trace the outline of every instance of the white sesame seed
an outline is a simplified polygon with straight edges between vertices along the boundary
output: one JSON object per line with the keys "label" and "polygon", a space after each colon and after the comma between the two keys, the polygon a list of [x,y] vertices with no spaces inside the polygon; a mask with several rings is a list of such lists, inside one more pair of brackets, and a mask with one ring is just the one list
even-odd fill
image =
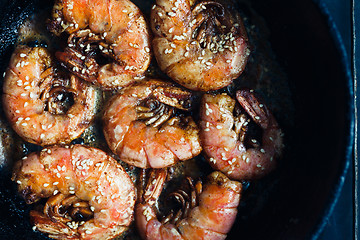
{"label": "white sesame seed", "polygon": [[15,181],[19,184],[23,183],[19,180]]}
{"label": "white sesame seed", "polygon": [[35,226],[33,226],[32,229],[34,231],[36,231],[37,227]]}
{"label": "white sesame seed", "polygon": [[172,17],[176,16],[176,13],[172,12],[169,12],[168,15]]}
{"label": "white sesame seed", "polygon": [[261,154],[262,153],[265,153],[265,150],[264,149],[260,149]]}
{"label": "white sesame seed", "polygon": [[64,178],[69,180],[70,178],[71,177],[67,176]]}
{"label": "white sesame seed", "polygon": [[59,184],[59,182],[54,182],[53,185],[55,185],[55,186]]}
{"label": "white sesame seed", "polygon": [[44,183],[43,185],[44,187],[48,187],[50,185],[48,183]]}

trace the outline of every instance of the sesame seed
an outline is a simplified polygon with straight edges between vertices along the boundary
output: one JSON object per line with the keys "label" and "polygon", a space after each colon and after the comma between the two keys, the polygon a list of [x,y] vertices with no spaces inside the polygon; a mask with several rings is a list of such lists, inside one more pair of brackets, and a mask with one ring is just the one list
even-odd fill
{"label": "sesame seed", "polygon": [[45,137],[45,134],[42,133],[40,136],[41,139]]}
{"label": "sesame seed", "polygon": [[55,186],[59,184],[59,182],[54,182],[53,185],[55,185]]}
{"label": "sesame seed", "polygon": [[264,149],[260,149],[260,152],[265,153],[265,150]]}
{"label": "sesame seed", "polygon": [[90,210],[94,212],[95,211],[95,207],[91,206],[90,205]]}
{"label": "sesame seed", "polygon": [[150,52],[150,48],[149,47],[145,47],[145,50],[148,54]]}
{"label": "sesame seed", "polygon": [[172,12],[169,12],[168,15],[172,17],[176,16],[176,13]]}
{"label": "sesame seed", "polygon": [[90,234],[93,233],[89,230],[86,230],[85,232],[86,234]]}
{"label": "sesame seed", "polygon": [[71,177],[67,176],[64,178],[69,180],[70,178]]}
{"label": "sesame seed", "polygon": [[42,185],[45,187],[48,187],[49,185],[50,184],[46,183]]}
{"label": "sesame seed", "polygon": [[57,173],[56,175],[59,179],[61,177],[60,173]]}
{"label": "sesame seed", "polygon": [[258,116],[253,117],[257,120],[259,120],[261,118]]}
{"label": "sesame seed", "polygon": [[19,184],[23,183],[19,180],[15,181]]}
{"label": "sesame seed", "polygon": [[221,125],[217,125],[216,128],[218,129],[222,129],[222,126]]}
{"label": "sesame seed", "polygon": [[260,168],[262,167],[261,164],[257,164],[257,167]]}
{"label": "sesame seed", "polygon": [[69,191],[70,194],[75,194],[75,191]]}
{"label": "sesame seed", "polygon": [[37,227],[35,226],[33,226],[32,229],[34,231],[36,231]]}
{"label": "sesame seed", "polygon": [[206,132],[211,130],[209,128],[205,128],[204,131]]}

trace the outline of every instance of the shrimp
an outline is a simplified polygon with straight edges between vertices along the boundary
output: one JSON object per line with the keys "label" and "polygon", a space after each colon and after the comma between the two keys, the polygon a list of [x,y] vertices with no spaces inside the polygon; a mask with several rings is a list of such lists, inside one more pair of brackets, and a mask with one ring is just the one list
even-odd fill
{"label": "shrimp", "polygon": [[135,188],[130,178],[121,166],[111,157],[99,149],[77,145],[73,145],[69,147],[63,147],[53,146],[30,154],[15,164],[12,180],[17,182],[19,192],[28,204],[32,204],[43,198],[49,198],[43,208],[32,210],[30,216],[36,230],[49,234],[50,238],[59,239],[112,239],[125,231],[132,221],[135,202]]}
{"label": "shrimp", "polygon": [[[260,103],[251,90],[239,90],[236,94],[237,100],[251,118],[262,130],[262,138],[261,142],[247,135],[247,128],[250,121],[245,114],[240,112],[235,106],[235,100],[225,93],[216,95],[206,94],[203,96],[200,113],[201,118],[200,125],[200,136],[205,155],[212,167],[224,173],[232,179],[252,179],[259,178],[267,174],[274,169],[276,164],[275,159],[280,157],[283,148],[282,139],[282,132],[278,125],[276,120],[272,114],[264,104]],[[245,140],[249,140],[251,147],[246,146]]]}
{"label": "shrimp", "polygon": [[111,150],[116,154],[124,161],[131,165],[141,168],[162,168],[173,164],[180,160],[182,161],[190,159],[200,153],[202,149],[200,143],[198,132],[198,128],[191,116],[185,116],[185,112],[190,110],[192,96],[190,92],[177,87],[170,83],[157,80],[150,80],[125,88],[122,92],[111,99],[105,110],[103,117],[104,126],[103,131],[107,142]]}
{"label": "shrimp", "polygon": [[166,173],[162,172],[158,173],[154,181],[150,182],[147,186],[142,202],[137,203],[135,207],[135,221],[139,232],[143,239],[151,240],[152,239],[187,239],[191,240],[198,239],[225,239],[236,218],[237,210],[240,200],[240,194],[242,187],[241,183],[236,181],[232,181],[219,171],[210,174],[204,187],[200,181],[194,184],[191,178],[187,179],[191,189],[189,193],[181,189],[170,195],[175,199],[183,206],[179,211],[173,211],[160,222],[157,217],[154,205],[161,192],[165,179]]}
{"label": "shrimp", "polygon": [[49,53],[45,48],[38,47],[18,46],[10,59],[10,63],[5,76],[3,88],[3,104],[5,113],[13,129],[24,139],[29,142],[41,145],[50,145],[60,143],[67,143],[81,135],[84,130],[88,127],[95,115],[96,107],[94,103],[97,98],[97,91],[89,84],[74,76],[67,78],[63,77],[56,73],[53,62]]}
{"label": "shrimp", "polygon": [[53,9],[52,19],[48,28],[58,36],[63,32],[70,34],[67,46],[63,52],[57,52],[57,57],[68,70],[84,80],[96,83],[105,89],[111,89],[126,86],[143,78],[144,74],[150,63],[151,55],[149,29],[143,15],[137,7],[130,0],[83,0],[79,1],[71,0],[57,0]]}
{"label": "shrimp", "polygon": [[[220,89],[228,85],[243,72],[250,52],[247,41],[247,35],[241,19],[236,10],[230,8],[230,4],[220,0],[211,1],[205,0],[200,1],[180,0],[157,0],[151,12],[151,27],[154,34],[154,38],[152,42],[155,57],[161,70],[165,72],[170,78],[189,89],[205,91]],[[196,1],[196,5],[191,3]]]}

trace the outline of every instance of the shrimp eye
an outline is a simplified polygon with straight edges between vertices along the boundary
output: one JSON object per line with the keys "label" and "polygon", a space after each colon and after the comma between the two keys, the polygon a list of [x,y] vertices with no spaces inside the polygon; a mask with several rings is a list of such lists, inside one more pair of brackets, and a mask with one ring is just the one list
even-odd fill
{"label": "shrimp eye", "polygon": [[74,106],[74,93],[70,91],[67,91],[66,88],[62,87],[58,87],[54,88],[50,91],[48,100],[47,104],[47,108],[46,110],[53,114],[66,114],[66,112],[70,109],[73,104]]}

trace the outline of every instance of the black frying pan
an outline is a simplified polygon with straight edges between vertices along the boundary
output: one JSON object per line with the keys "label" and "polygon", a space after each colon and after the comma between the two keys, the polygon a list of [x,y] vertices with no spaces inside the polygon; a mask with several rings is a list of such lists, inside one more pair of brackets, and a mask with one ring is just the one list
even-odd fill
{"label": "black frying pan", "polygon": [[[270,32],[269,43],[283,71],[287,76],[295,111],[292,124],[281,122],[285,129],[285,140],[286,146],[285,155],[276,171],[269,177],[251,184],[244,194],[245,201],[241,204],[238,218],[227,239],[309,239],[317,237],[330,213],[331,207],[338,196],[351,156],[353,137],[352,81],[349,72],[343,63],[338,39],[332,33],[328,22],[321,9],[312,0],[252,0],[252,7],[263,20]],[[0,207],[0,235],[5,239],[46,239],[42,234],[32,232],[28,214],[30,209],[17,194],[15,184],[10,181],[11,168],[17,151],[16,138],[2,117],[0,124]],[[10,1],[0,0],[0,73],[6,69],[16,37],[16,28],[29,14],[48,7],[52,3],[36,0]],[[147,14],[152,2],[138,0],[134,2]]]}

